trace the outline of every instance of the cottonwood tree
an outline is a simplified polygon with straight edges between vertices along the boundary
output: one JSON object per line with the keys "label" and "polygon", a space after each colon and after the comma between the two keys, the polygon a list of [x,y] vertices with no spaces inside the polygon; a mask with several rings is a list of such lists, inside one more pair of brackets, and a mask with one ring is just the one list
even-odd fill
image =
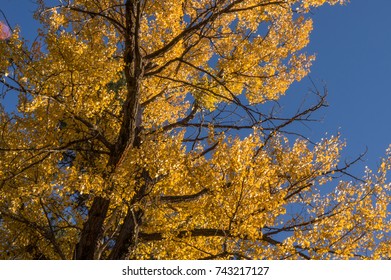
{"label": "cottonwood tree", "polygon": [[276,259],[389,258],[389,188],[385,175],[390,163],[388,157],[381,161],[378,172],[367,171],[364,177],[338,181],[340,176],[348,174],[348,168],[353,162],[340,163],[340,152],[345,143],[337,135],[314,143],[300,136],[300,131],[290,130],[293,124],[312,120],[313,113],[326,105],[324,93],[316,92],[318,101],[288,117],[273,106],[292,84],[306,76],[314,56],[303,53],[313,25],[308,12],[317,6],[344,2],[336,0],[188,0],[163,1],[141,0],[61,0],[55,7],[41,1],[35,16],[41,23],[38,39],[30,44],[21,39],[16,28],[7,41],[0,41],[0,71],[3,95],[18,95],[18,104],[15,110],[1,109],[0,148],[0,257],[4,259]]}

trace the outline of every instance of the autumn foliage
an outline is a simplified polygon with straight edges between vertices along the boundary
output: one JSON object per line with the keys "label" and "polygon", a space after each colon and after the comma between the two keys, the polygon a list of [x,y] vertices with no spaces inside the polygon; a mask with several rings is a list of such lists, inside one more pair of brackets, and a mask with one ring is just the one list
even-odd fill
{"label": "autumn foliage", "polygon": [[304,52],[312,27],[309,11],[326,3],[335,4],[345,2],[336,0],[175,0],[169,1],[129,0],[60,0],[57,6],[47,6],[41,0],[35,16],[42,23],[38,39],[32,43],[25,42],[15,29],[7,41],[0,41],[0,71],[3,96],[18,95],[18,105],[14,111],[0,109],[0,259],[323,259],[390,258],[389,186],[385,174],[391,164],[387,154],[376,173],[368,169],[362,178],[346,177],[353,162],[340,162],[340,153],[345,144],[337,134],[314,144],[302,136],[285,133],[292,124],[309,120],[313,113],[325,105],[324,92],[315,92],[318,101],[287,118],[271,107],[292,84],[307,75],[314,57]]}

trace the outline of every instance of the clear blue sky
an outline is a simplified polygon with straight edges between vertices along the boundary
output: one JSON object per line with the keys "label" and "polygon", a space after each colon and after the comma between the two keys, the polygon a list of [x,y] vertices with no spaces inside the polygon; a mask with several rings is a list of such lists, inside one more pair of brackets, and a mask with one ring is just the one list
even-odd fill
{"label": "clear blue sky", "polygon": [[347,6],[324,6],[314,12],[314,30],[311,37],[310,52],[317,52],[317,58],[312,68],[311,77],[316,80],[325,82],[329,91],[328,101],[330,105],[325,112],[325,119],[321,129],[325,131],[334,132],[338,130],[347,141],[346,154],[352,157],[368,148],[367,160],[365,164],[372,168],[376,168],[387,147],[391,142],[391,31],[390,0],[352,0]]}
{"label": "clear blue sky", "polygon": [[[329,107],[321,112],[322,122],[311,125],[309,129],[304,130],[307,135],[315,139],[323,138],[326,132],[333,134],[340,132],[347,145],[344,155],[350,159],[364,151],[368,147],[365,164],[356,167],[355,173],[362,173],[364,165],[376,169],[380,159],[384,154],[385,150],[391,142],[391,127],[389,123],[391,119],[391,24],[391,0],[352,0],[350,4],[343,6],[324,6],[313,11],[314,27],[307,53],[317,53],[317,58],[313,65],[310,76],[320,88],[324,82],[329,92],[328,99]],[[0,0],[0,7],[6,15],[11,24],[21,26],[23,36],[31,40],[35,38],[37,25],[32,18],[34,7],[33,0]],[[303,98],[311,85],[309,79],[305,79],[299,84],[294,85],[288,92],[288,98]]]}

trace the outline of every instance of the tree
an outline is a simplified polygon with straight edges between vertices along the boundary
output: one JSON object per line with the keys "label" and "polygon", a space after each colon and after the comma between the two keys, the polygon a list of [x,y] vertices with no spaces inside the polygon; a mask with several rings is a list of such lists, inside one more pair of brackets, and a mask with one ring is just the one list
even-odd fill
{"label": "tree", "polygon": [[308,13],[313,7],[344,2],[336,0],[204,0],[159,1],[137,0],[68,0],[49,7],[41,0],[35,16],[42,24],[38,39],[29,46],[15,31],[7,41],[0,41],[0,71],[3,94],[18,94],[19,103],[14,113],[1,108],[0,167],[0,255],[2,259],[273,259],[389,258],[389,188],[385,175],[391,164],[388,154],[375,174],[368,169],[364,177],[338,182],[334,179],[347,174],[352,162],[340,163],[340,152],[344,144],[337,135],[316,143],[289,129],[294,123],[312,120],[313,113],[325,106],[325,92],[314,91],[318,101],[287,118],[273,106],[294,81],[298,81],[307,75],[313,56],[304,53],[312,26]]}

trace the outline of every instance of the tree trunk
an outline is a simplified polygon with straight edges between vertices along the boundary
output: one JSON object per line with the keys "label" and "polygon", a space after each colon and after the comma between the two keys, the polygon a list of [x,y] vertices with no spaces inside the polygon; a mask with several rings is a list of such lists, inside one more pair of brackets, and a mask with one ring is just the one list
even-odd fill
{"label": "tree trunk", "polygon": [[106,217],[110,202],[111,200],[100,197],[96,197],[89,211],[88,218],[83,228],[80,240],[76,247],[75,259],[82,260],[89,260],[94,259],[96,250],[97,250],[99,241],[102,237],[103,231],[103,224]]}
{"label": "tree trunk", "polygon": [[[138,118],[140,99],[140,89],[144,71],[144,67],[142,57],[140,53],[138,41],[141,11],[140,2],[136,0],[128,0],[125,5],[125,9],[126,31],[124,37],[125,46],[124,53],[124,69],[127,88],[127,95],[122,110],[123,118],[119,134],[109,159],[107,166],[108,174],[105,178],[110,181],[111,176],[121,164],[126,157],[129,150],[134,146],[137,135],[139,131],[137,119]],[[76,249],[75,259],[93,259],[98,248],[99,241],[103,236],[103,227],[110,203],[109,199],[101,197],[96,197],[89,211],[88,218],[81,233],[81,237]],[[125,219],[124,226],[119,238],[125,238],[122,232],[135,232],[135,229],[141,221],[142,213],[134,212],[130,212]],[[118,253],[113,254],[116,258],[123,255],[126,248],[118,248]],[[111,190],[109,189],[105,191],[110,194]],[[107,182],[109,187],[111,182]]]}

